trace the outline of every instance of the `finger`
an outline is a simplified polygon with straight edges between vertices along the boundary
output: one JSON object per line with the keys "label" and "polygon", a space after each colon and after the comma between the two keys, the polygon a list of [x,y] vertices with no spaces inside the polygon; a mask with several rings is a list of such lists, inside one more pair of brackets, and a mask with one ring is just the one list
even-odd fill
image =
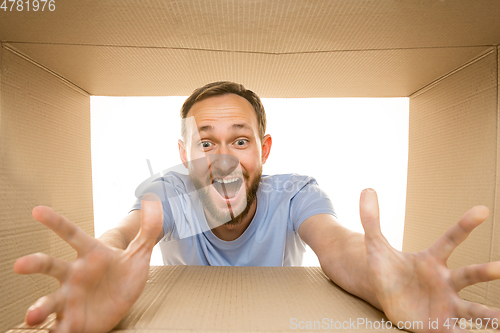
{"label": "finger", "polygon": [[380,225],[379,210],[378,199],[376,191],[372,189],[366,189],[362,191],[360,198],[360,217],[363,227],[365,231],[365,238],[367,246],[368,251],[370,251],[370,246],[383,244],[388,246],[388,242],[383,235],[381,231]]}
{"label": "finger", "polygon": [[465,240],[475,227],[476,227],[488,217],[489,211],[487,207],[483,206],[475,206],[464,214],[462,218],[454,225],[447,230],[446,233],[434,242],[428,250],[437,257],[444,261],[446,261],[457,246]]}
{"label": "finger", "polygon": [[86,233],[72,222],[63,216],[59,215],[50,208],[45,206],[36,206],[33,210],[32,214],[34,218],[55,232],[59,237],[65,241],[80,254],[86,253],[95,243],[95,239]]}
{"label": "finger", "polygon": [[67,271],[68,267],[68,263],[64,261],[50,256],[43,253],[36,253],[17,259],[14,265],[14,269],[15,273],[20,274],[34,274],[38,273],[48,275],[53,277],[61,281],[63,280]]}
{"label": "finger", "polygon": [[372,189],[366,189],[362,191],[360,198],[360,217],[363,227],[365,231],[365,236],[370,237],[381,237],[382,235],[380,227],[379,212],[378,200],[377,193]]}
{"label": "finger", "polygon": [[128,247],[134,251],[139,248],[144,248],[148,250],[152,250],[162,229],[163,221],[163,209],[162,204],[158,196],[152,193],[148,193],[142,197],[141,220],[141,228],[138,234]]}
{"label": "finger", "polygon": [[[85,316],[78,315],[75,311],[71,312],[64,308],[64,312],[57,313],[57,317],[54,325],[50,331],[52,333],[64,333],[81,332],[90,331],[86,327],[86,323]],[[81,309],[82,312],[86,310]]]}
{"label": "finger", "polygon": [[[464,300],[459,300],[456,308],[458,317],[464,318],[468,320],[472,319],[473,324],[477,324],[478,328],[486,329],[490,329],[498,327],[498,321],[500,318],[500,311],[489,308],[481,304],[469,302]],[[472,328],[474,329],[474,325]]]}
{"label": "finger", "polygon": [[26,323],[31,326],[39,324],[46,320],[49,315],[53,313],[62,311],[64,306],[61,292],[56,292],[56,293],[45,296],[41,298],[33,305],[28,309],[26,317]]}
{"label": "finger", "polygon": [[500,262],[495,262],[473,265],[461,267],[452,271],[451,278],[457,292],[468,286],[478,283],[482,282],[486,282],[497,279],[500,279]]}
{"label": "finger", "polygon": [[70,326],[70,324],[68,320],[61,320],[63,319],[58,317],[56,324],[50,332],[51,333],[71,333]]}

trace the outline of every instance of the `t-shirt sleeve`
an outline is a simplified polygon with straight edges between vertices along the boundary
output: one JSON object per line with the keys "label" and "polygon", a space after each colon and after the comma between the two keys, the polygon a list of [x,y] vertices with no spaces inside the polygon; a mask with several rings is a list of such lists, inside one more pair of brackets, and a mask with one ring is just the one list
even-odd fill
{"label": "t-shirt sleeve", "polygon": [[168,190],[167,188],[168,184],[160,180],[152,182],[142,193],[144,193],[137,198],[130,211],[134,210],[141,209],[142,205],[141,200],[142,200],[142,196],[148,193],[154,193],[159,197],[162,202],[163,210],[163,227],[164,235],[163,239],[171,237],[174,229],[174,220],[168,197],[166,194]]}
{"label": "t-shirt sleeve", "polygon": [[293,229],[297,234],[301,224],[310,217],[319,214],[330,214],[337,217],[333,207],[333,205],[327,194],[322,190],[314,179],[310,178],[305,184],[294,196],[291,200],[290,215],[290,219]]}

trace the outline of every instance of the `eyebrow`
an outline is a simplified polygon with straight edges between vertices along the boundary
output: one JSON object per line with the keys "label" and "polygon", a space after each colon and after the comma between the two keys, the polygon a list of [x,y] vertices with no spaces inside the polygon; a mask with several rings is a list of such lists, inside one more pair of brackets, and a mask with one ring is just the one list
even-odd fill
{"label": "eyebrow", "polygon": [[213,126],[207,125],[206,126],[202,126],[198,128],[198,130],[200,133],[203,132],[209,132],[213,130]]}
{"label": "eyebrow", "polygon": [[235,130],[246,129],[251,130],[251,127],[248,125],[244,123],[242,124],[233,124],[230,128],[231,130]]}
{"label": "eyebrow", "polygon": [[[251,130],[251,127],[248,125],[244,123],[240,123],[242,124],[234,124],[229,127],[229,130],[237,130],[244,129]],[[206,125],[198,128],[199,133],[204,132],[210,132],[214,130],[214,127],[210,125]]]}

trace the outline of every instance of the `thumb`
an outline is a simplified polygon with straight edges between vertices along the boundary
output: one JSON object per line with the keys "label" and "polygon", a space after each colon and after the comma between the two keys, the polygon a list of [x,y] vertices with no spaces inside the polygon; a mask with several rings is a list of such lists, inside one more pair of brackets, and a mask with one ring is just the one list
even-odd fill
{"label": "thumb", "polygon": [[379,212],[378,199],[377,194],[375,190],[369,188],[362,191],[360,198],[360,217],[365,233],[365,238],[376,238],[383,237],[381,232],[380,225]]}
{"label": "thumb", "polygon": [[147,193],[142,197],[141,218],[141,229],[132,243],[139,243],[139,245],[144,245],[152,249],[156,243],[156,241],[162,230],[163,220],[163,210],[162,203],[158,196],[152,193]]}

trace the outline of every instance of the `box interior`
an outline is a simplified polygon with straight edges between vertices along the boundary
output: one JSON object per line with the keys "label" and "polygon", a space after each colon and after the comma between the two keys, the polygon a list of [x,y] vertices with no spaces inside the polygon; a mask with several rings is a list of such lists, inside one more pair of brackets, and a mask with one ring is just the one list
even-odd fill
{"label": "box interior", "polygon": [[[317,1],[248,1],[228,2],[219,0],[174,2],[152,1],[143,3],[116,1],[57,2],[55,11],[0,11],[0,191],[5,209],[1,210],[0,295],[0,331],[21,323],[28,306],[41,296],[55,290],[58,283],[43,276],[16,276],[11,268],[16,258],[34,252],[44,252],[70,261],[75,256],[74,251],[30,217],[32,208],[39,204],[49,205],[76,223],[93,236],[90,136],[90,95],[122,96],[189,95],[193,89],[210,81],[231,80],[242,83],[263,97],[410,97],[410,139],[406,217],[403,250],[412,252],[426,247],[473,205],[484,204],[491,209],[490,217],[456,252],[449,261],[451,267],[500,259],[498,200],[499,83],[500,6],[496,0],[415,1],[357,0]],[[500,284],[494,281],[463,290],[461,297],[499,307]]]}

